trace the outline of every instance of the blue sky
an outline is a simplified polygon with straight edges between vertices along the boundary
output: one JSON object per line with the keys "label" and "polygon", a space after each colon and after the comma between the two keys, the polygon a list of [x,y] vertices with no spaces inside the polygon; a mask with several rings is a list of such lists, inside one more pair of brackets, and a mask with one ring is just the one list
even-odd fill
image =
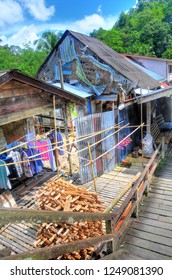
{"label": "blue sky", "polygon": [[123,11],[125,12],[131,8],[136,4],[137,0],[64,0],[0,0],[0,39],[2,40],[2,44],[17,45],[21,46],[29,41],[32,42],[36,39],[38,39],[41,33],[47,30],[50,30],[54,32],[63,31],[68,29],[80,32],[86,34],[88,34],[94,30],[99,28],[110,29],[118,18],[120,13]]}

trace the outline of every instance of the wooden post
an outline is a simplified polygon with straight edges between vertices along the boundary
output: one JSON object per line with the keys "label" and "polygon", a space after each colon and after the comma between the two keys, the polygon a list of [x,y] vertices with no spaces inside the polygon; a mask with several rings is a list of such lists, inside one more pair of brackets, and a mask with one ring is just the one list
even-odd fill
{"label": "wooden post", "polygon": [[134,199],[136,202],[136,209],[135,207],[133,214],[131,215],[135,218],[139,217],[138,216],[139,208],[138,195],[138,187],[135,193]]}
{"label": "wooden post", "polygon": [[[68,129],[67,114],[67,105],[65,102],[62,107],[62,110],[64,122],[64,127],[66,140],[66,144],[70,143],[69,142],[69,134]],[[72,162],[71,158],[70,149],[69,145],[67,145],[67,151],[70,153],[68,153],[69,169],[69,174],[72,175]]]}
{"label": "wooden post", "polygon": [[53,100],[54,116],[54,132],[55,138],[54,136],[55,141],[55,145],[56,149],[55,150],[55,160],[57,169],[57,173],[59,177],[59,168],[58,163],[59,165],[58,154],[58,148],[57,150],[58,143],[57,138],[56,123],[56,106],[55,95],[53,95]]}
{"label": "wooden post", "polygon": [[162,149],[161,156],[163,160],[165,157],[165,138],[163,135],[162,140]]}
{"label": "wooden post", "polygon": [[[114,239],[111,241],[107,242],[107,254],[110,254],[114,252],[116,248],[115,249]],[[105,221],[106,229],[106,234],[112,234],[113,232],[112,221],[108,220]]]}
{"label": "wooden post", "polygon": [[150,134],[151,132],[151,102],[147,102],[146,105],[146,114],[147,118],[146,116],[147,122],[147,134]]}
{"label": "wooden post", "polygon": [[93,179],[94,185],[94,189],[96,193],[96,181],[94,171],[94,167],[92,159],[92,155],[89,142],[88,143],[88,149],[90,160],[90,164],[92,172]]}
{"label": "wooden post", "polygon": [[59,66],[60,78],[61,88],[64,89],[64,82],[63,77],[62,68],[61,59],[59,59]]}

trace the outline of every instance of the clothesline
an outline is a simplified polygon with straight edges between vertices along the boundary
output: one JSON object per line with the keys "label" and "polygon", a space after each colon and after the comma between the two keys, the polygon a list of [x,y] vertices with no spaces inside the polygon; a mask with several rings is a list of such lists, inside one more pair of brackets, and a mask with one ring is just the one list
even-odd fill
{"label": "clothesline", "polygon": [[[29,159],[37,156],[40,155],[44,154],[48,152],[53,151],[57,149],[57,150],[61,150],[61,148],[57,147],[55,147],[46,151],[41,152],[38,154],[36,154],[32,156],[28,157]],[[62,149],[65,150],[63,151],[70,155],[71,155],[75,154],[68,151],[66,149]],[[83,159],[81,160],[89,161],[89,160],[82,157],[78,156],[78,158]],[[62,156],[64,156],[63,154]]]}
{"label": "clothesline", "polygon": [[[141,128],[144,123],[140,125],[136,128],[136,129],[125,137],[114,146],[110,149],[99,156],[93,160],[92,161],[93,162],[97,161],[98,159],[102,157],[108,153],[112,150],[116,148],[118,146],[125,140],[134,133],[140,128]],[[85,167],[89,165],[91,163],[91,160],[89,164],[88,162],[85,166]]]}
{"label": "clothesline", "polygon": [[[118,133],[119,131],[127,127],[128,124],[125,125],[119,129],[115,131],[109,135],[108,135],[102,139],[90,145],[90,148],[98,144],[99,143],[100,143],[110,137],[114,134]],[[79,152],[77,153],[83,152],[83,151],[88,149],[88,147],[86,147],[82,149],[76,152]],[[75,151],[74,153],[76,153]]]}
{"label": "clothesline", "polygon": [[[38,135],[35,137],[27,141],[21,143],[11,148],[1,151],[0,150],[0,155],[11,151],[17,148],[27,145],[27,144],[36,140],[39,140],[45,135],[47,135],[51,132],[54,131],[54,130],[55,129],[51,130],[49,132],[44,133],[44,135],[39,135]],[[19,139],[20,140],[25,137],[25,136]],[[18,141],[17,139],[16,141]]]}
{"label": "clothesline", "polygon": [[9,163],[0,164],[0,168],[2,166],[8,166],[18,164],[25,163],[29,162],[28,163],[33,161],[42,160],[42,158],[36,158],[38,159],[30,160],[32,159],[21,161],[17,161]]}

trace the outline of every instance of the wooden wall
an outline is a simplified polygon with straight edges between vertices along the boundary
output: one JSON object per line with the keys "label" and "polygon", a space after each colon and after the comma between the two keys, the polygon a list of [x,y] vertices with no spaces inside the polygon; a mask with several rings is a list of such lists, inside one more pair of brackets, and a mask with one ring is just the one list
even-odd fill
{"label": "wooden wall", "polygon": [[[31,116],[43,113],[46,111],[50,111],[53,110],[53,100],[52,95],[45,91],[39,89],[33,86],[15,80],[11,80],[5,84],[0,87],[0,125],[2,125],[15,121],[31,117]],[[56,97],[56,103],[57,107],[61,107],[62,100],[57,98]]]}

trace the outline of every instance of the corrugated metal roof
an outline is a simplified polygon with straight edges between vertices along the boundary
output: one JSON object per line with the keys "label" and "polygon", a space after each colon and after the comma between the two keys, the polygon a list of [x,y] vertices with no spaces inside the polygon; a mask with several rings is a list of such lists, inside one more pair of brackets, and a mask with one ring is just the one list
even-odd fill
{"label": "corrugated metal roof", "polygon": [[[77,96],[78,97],[84,98],[91,97],[93,94],[87,92],[79,89],[75,86],[70,85],[66,83],[64,83],[64,90],[65,90]],[[61,88],[61,84],[59,83],[52,83],[52,85],[57,87],[60,88]]]}
{"label": "corrugated metal roof", "polygon": [[149,75],[153,78],[158,81],[162,81],[166,79],[165,78],[158,74],[142,66],[138,63],[135,61],[131,60],[128,58],[132,64],[133,63],[135,66],[136,64],[136,67],[140,68],[140,69]]}
{"label": "corrugated metal roof", "polygon": [[69,33],[85,45],[92,51],[102,60],[111,66],[128,79],[133,82],[138,81],[138,86],[142,88],[147,88],[154,89],[159,87],[160,86],[159,82],[133,64],[123,55],[116,52],[99,40],[93,37],[88,36],[83,34],[72,31],[66,31],[62,37],[58,44],[63,40],[64,36],[67,36]]}
{"label": "corrugated metal roof", "polygon": [[0,76],[3,76],[4,75],[8,72],[10,71],[8,70],[0,70]]}

